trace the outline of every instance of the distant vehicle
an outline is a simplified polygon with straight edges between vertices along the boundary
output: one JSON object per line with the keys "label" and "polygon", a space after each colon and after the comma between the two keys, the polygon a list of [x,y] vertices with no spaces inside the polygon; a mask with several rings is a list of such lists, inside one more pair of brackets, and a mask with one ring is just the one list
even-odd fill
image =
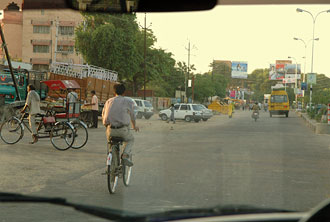
{"label": "distant vehicle", "polygon": [[202,114],[202,119],[203,121],[207,121],[209,119],[213,116],[213,114],[212,110],[209,109],[204,106],[205,105],[199,104],[201,105],[196,105],[199,106],[201,108]]}
{"label": "distant vehicle", "polygon": [[[174,114],[174,118],[177,119],[182,119],[186,121],[187,122],[191,122],[192,120],[196,122],[199,122],[202,118],[202,111],[200,105],[201,104],[187,104],[183,103],[181,104],[175,104],[174,107],[175,109]],[[166,109],[159,112],[159,115],[163,121],[165,121],[170,118],[171,112],[171,110],[170,109]]]}
{"label": "distant vehicle", "polygon": [[140,99],[134,99],[137,105],[137,111],[136,118],[141,119],[143,116],[145,119],[149,119],[154,114],[154,110],[152,105],[149,101]]}
{"label": "distant vehicle", "polygon": [[282,115],[284,114],[287,118],[289,115],[289,110],[290,108],[288,95],[286,91],[281,89],[273,89],[270,100],[269,105],[270,118],[273,115]]}

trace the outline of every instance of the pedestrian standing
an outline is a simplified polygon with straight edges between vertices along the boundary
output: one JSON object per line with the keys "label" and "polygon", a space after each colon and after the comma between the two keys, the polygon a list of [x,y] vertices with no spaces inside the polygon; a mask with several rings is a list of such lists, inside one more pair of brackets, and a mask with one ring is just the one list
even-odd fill
{"label": "pedestrian standing", "polygon": [[99,113],[98,99],[96,95],[95,90],[92,90],[91,92],[92,96],[91,103],[87,104],[84,105],[91,106],[92,106],[91,111],[92,109],[93,124],[91,128],[98,128],[98,111]]}
{"label": "pedestrian standing", "polygon": [[168,123],[171,121],[173,121],[173,124],[175,124],[175,120],[174,113],[175,109],[174,104],[171,104],[170,109],[171,113],[170,118],[167,122]]}

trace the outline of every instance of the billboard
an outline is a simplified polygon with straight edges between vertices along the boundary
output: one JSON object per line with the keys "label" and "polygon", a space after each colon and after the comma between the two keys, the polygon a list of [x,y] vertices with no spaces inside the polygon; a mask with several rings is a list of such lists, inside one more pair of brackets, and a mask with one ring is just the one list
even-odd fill
{"label": "billboard", "polygon": [[[281,80],[285,81],[282,79],[296,78],[296,66],[295,64],[291,64],[291,61],[289,60],[276,60],[277,63],[275,64],[270,64],[269,73],[269,80]],[[299,64],[297,64],[297,79],[301,79],[301,65]],[[285,79],[286,83],[291,83],[286,80]]]}
{"label": "billboard", "polygon": [[297,67],[296,66],[296,64],[285,64],[285,78],[296,78],[296,68],[297,68],[297,79],[301,79],[301,65],[299,64],[297,64]]}
{"label": "billboard", "polygon": [[232,78],[247,79],[247,62],[241,62],[233,61],[232,64]]}
{"label": "billboard", "polygon": [[285,84],[295,83],[296,81],[295,80],[297,79],[293,78],[284,78],[283,81],[284,85]]}
{"label": "billboard", "polygon": [[280,80],[284,79],[285,75],[285,64],[276,64],[276,79],[279,80]]}
{"label": "billboard", "polygon": [[307,83],[310,84],[316,84],[316,73],[308,73],[307,76]]}
{"label": "billboard", "polygon": [[270,64],[269,73],[269,80],[277,80],[276,71],[276,65],[274,64]]}

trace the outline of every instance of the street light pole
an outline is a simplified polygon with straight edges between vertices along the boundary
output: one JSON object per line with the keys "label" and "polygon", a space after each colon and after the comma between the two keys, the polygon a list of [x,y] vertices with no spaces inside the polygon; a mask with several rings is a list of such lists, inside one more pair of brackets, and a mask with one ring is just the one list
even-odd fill
{"label": "street light pole", "polygon": [[298,82],[297,75],[297,61],[295,57],[288,56],[290,57],[287,58],[291,58],[294,59],[296,64],[295,73],[295,97],[296,107],[297,105],[297,80]]}
{"label": "street light pole", "polygon": [[[305,83],[306,67],[307,50],[307,45],[308,45],[310,41],[312,41],[313,39],[310,39],[306,44],[306,41],[302,40],[304,39],[294,37],[293,39],[295,40],[299,40],[303,42],[305,50],[305,54],[303,58],[304,58],[304,73],[302,75],[303,83]],[[303,104],[302,104],[304,107],[304,94],[305,90],[302,91],[303,95],[302,93],[303,98],[303,102],[302,100]],[[319,38],[315,38],[314,40],[317,41],[319,40]]]}
{"label": "street light pole", "polygon": [[[329,13],[330,11],[330,10],[326,10],[319,12],[314,18],[314,15],[310,12],[309,11],[298,8],[295,10],[298,12],[305,12],[311,15],[311,16],[313,20],[313,33],[312,46],[312,50],[311,67],[311,73],[313,73],[313,69],[314,53],[314,48],[315,32],[315,24],[317,17],[322,13],[326,13],[324,12]],[[312,99],[312,85],[311,83],[310,94],[310,107],[311,109]]]}
{"label": "street light pole", "polygon": [[146,28],[147,30],[146,23],[146,14],[145,12],[144,25],[144,100],[146,100]]}

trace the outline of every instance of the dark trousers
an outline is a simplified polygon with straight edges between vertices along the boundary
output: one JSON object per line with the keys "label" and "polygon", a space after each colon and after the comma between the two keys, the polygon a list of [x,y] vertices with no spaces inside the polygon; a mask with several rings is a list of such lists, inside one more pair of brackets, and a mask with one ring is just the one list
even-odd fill
{"label": "dark trousers", "polygon": [[98,111],[96,110],[92,110],[93,118],[93,126],[91,127],[98,128]]}

